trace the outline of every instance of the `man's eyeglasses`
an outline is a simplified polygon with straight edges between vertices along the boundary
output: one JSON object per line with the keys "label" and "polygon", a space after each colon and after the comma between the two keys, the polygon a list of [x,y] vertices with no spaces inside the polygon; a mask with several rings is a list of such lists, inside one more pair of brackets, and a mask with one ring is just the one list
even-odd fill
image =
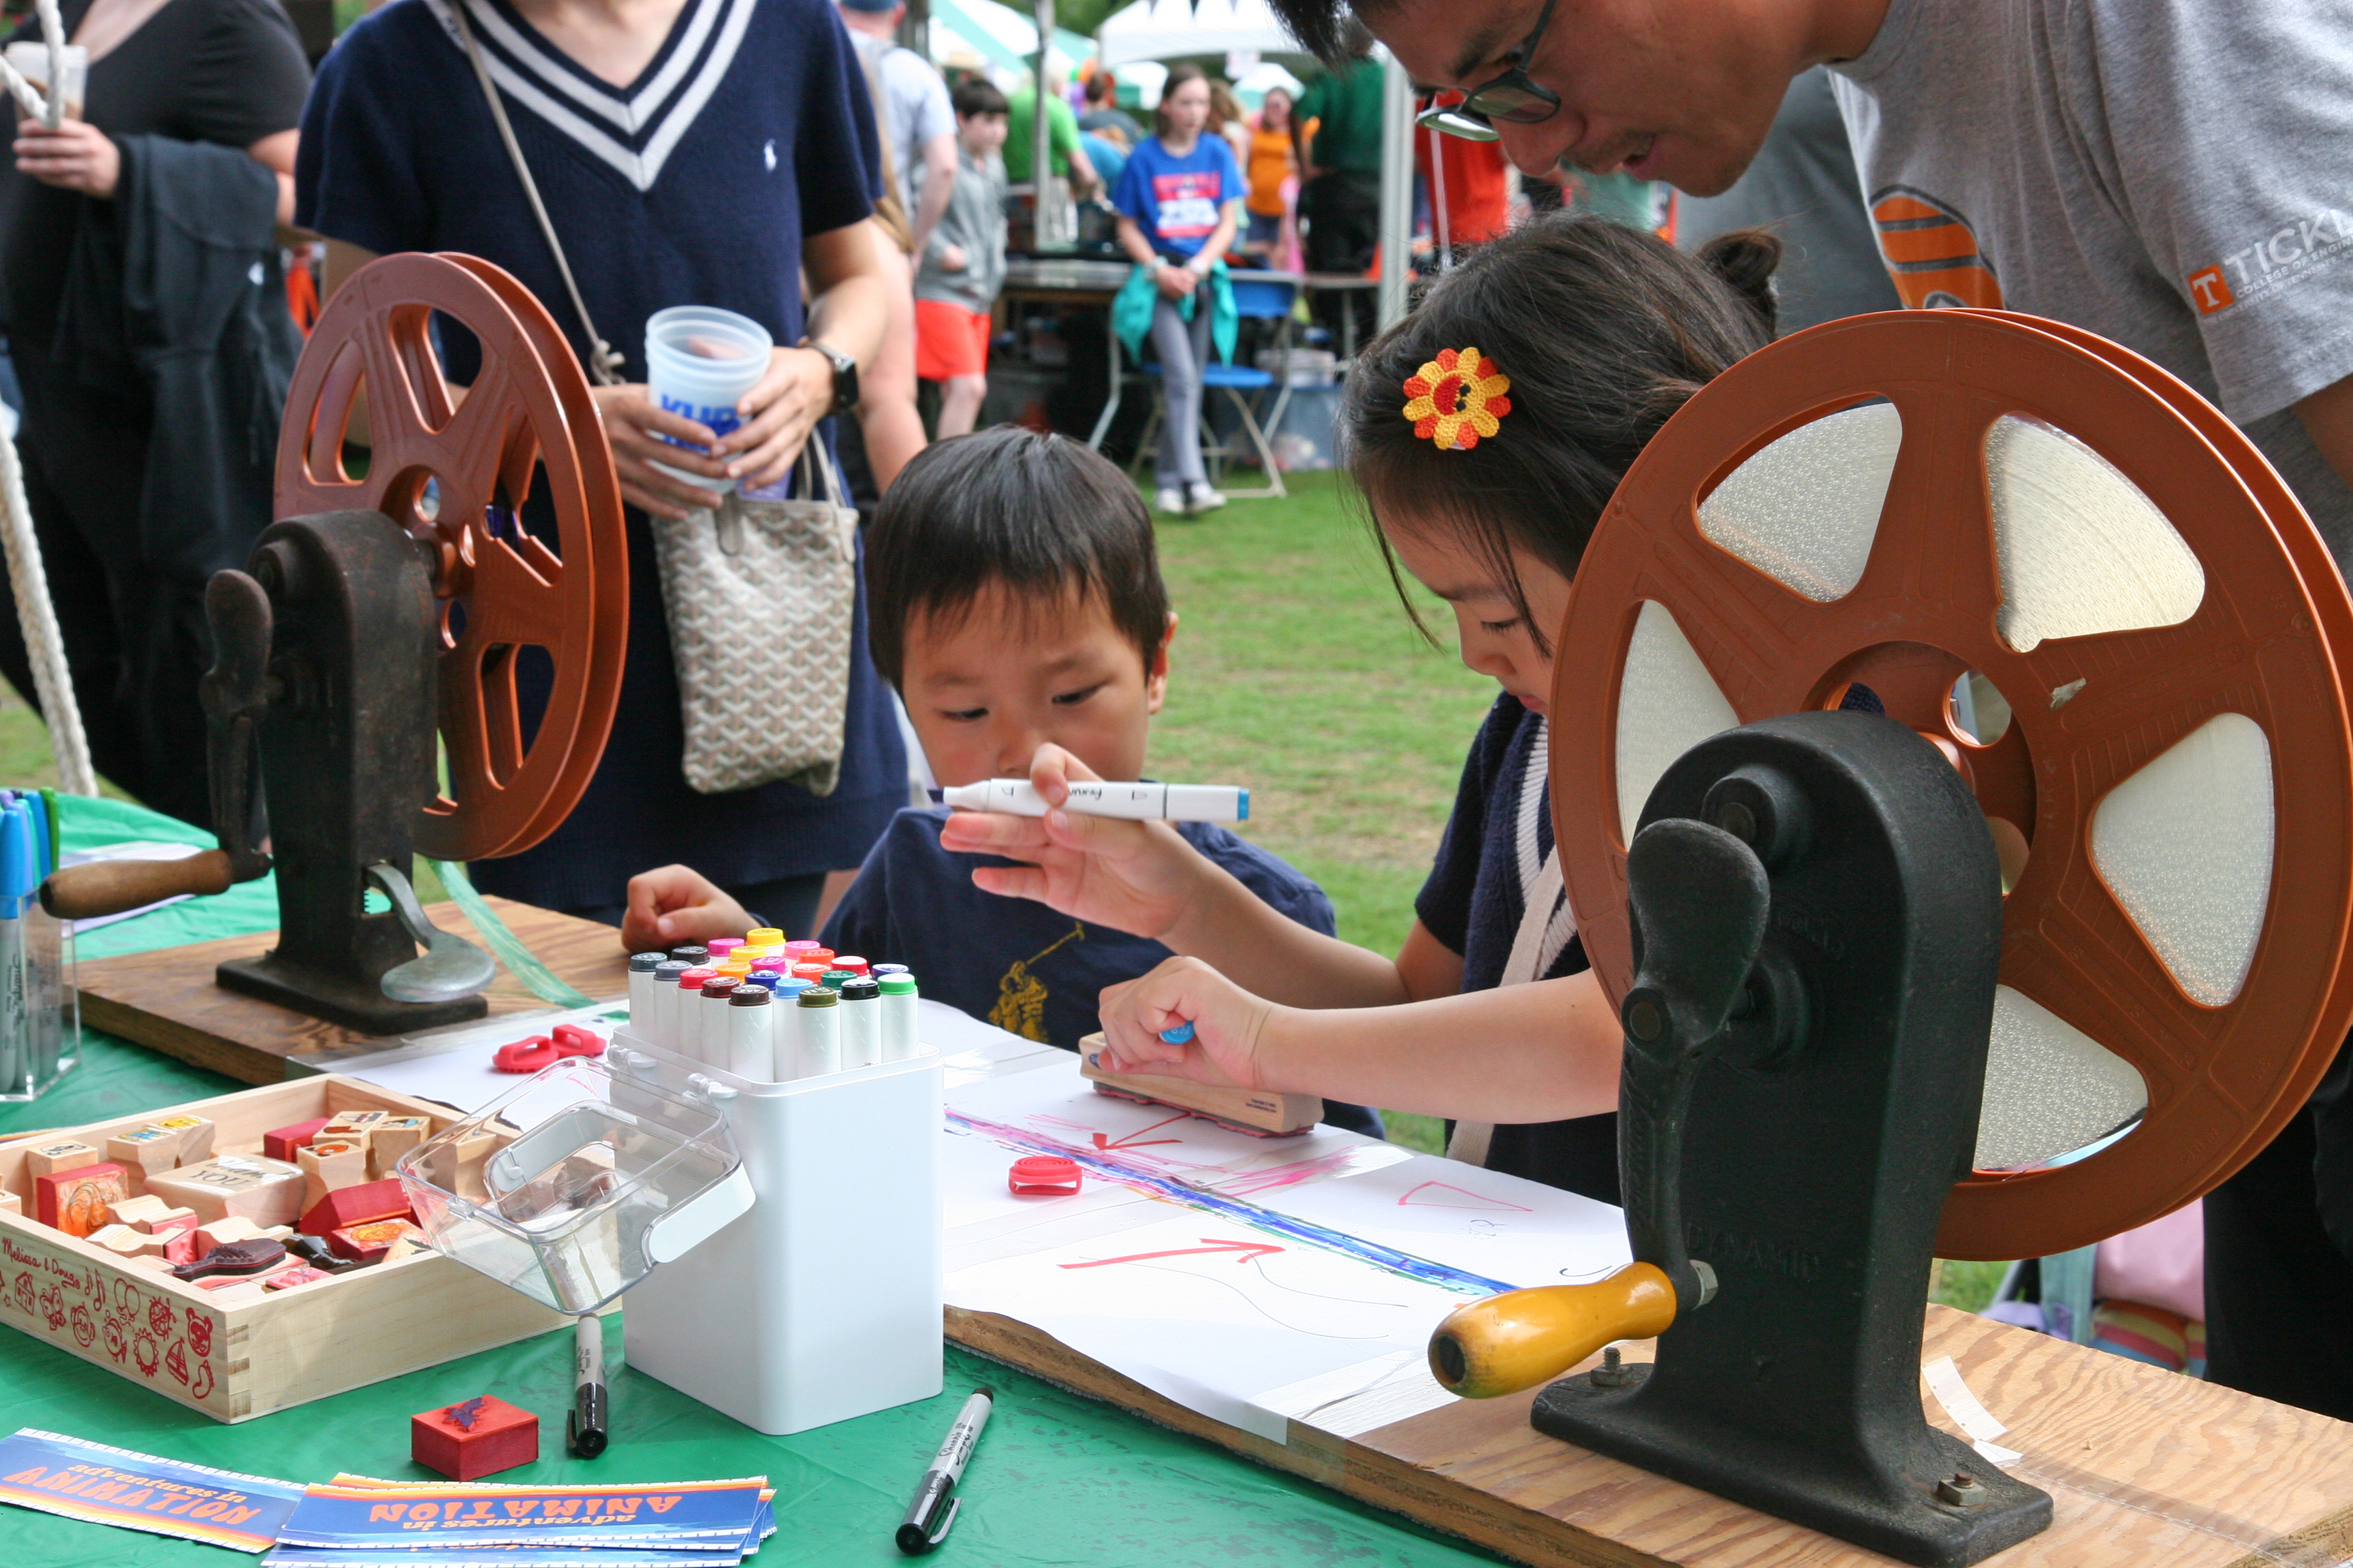
{"label": "man's eyeglasses", "polygon": [[1561,107],[1558,96],[1528,76],[1525,66],[1535,58],[1554,9],[1555,0],[1546,0],[1530,37],[1508,58],[1510,62],[1501,74],[1466,92],[1457,103],[1433,105],[1417,116],[1416,125],[1468,140],[1492,142],[1500,139],[1493,121],[1526,125],[1540,123],[1553,117]]}

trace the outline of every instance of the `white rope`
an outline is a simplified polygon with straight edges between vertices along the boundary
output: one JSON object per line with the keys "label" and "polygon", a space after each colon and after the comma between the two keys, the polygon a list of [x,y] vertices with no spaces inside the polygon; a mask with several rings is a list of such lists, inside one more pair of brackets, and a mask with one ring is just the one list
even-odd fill
{"label": "white rope", "polygon": [[0,437],[0,545],[4,545],[9,581],[32,671],[36,695],[48,727],[63,794],[95,797],[97,784],[32,521],[15,441]]}
{"label": "white rope", "polygon": [[26,118],[47,123],[48,107],[41,93],[14,65],[0,57],[0,77]]}

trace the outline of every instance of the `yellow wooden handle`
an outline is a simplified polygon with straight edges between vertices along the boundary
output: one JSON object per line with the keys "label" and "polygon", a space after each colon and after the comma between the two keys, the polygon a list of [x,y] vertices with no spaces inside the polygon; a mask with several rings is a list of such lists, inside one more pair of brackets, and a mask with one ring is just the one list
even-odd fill
{"label": "yellow wooden handle", "polygon": [[1514,1393],[1556,1378],[1604,1346],[1620,1340],[1654,1337],[1672,1324],[1676,1311],[1675,1293],[1668,1276],[1653,1265],[1637,1262],[1594,1284],[1517,1289],[1463,1307],[1449,1316],[1433,1334],[1428,1355],[1434,1377],[1449,1391],[1462,1397],[1482,1398]]}

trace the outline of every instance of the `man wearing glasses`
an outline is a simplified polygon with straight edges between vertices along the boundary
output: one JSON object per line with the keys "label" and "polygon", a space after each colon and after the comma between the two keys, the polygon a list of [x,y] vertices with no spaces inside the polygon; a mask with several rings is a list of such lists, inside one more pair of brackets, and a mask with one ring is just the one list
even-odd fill
{"label": "man wearing glasses", "polygon": [[[1461,99],[1423,118],[1458,134],[1497,139],[1523,173],[1622,171],[1704,196],[1728,187],[1758,150],[1794,74],[1828,63],[1884,260],[1906,305],[2004,308],[2076,323],[2155,360],[2214,401],[2248,432],[2298,494],[2343,570],[2353,565],[2353,8],[2338,0],[1353,0],[1357,13],[1419,84]],[[2353,1408],[2353,1049],[2269,1150],[2206,1201],[2209,1363],[2215,1381],[2348,1419]],[[1343,0],[1271,0],[1303,45],[1326,51],[1344,21]]]}

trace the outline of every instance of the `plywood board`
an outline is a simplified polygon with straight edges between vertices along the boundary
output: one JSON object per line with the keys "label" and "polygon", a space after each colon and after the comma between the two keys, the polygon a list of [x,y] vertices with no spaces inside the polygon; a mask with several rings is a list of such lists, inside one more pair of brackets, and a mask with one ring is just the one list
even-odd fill
{"label": "plywood board", "polygon": [[[1942,1307],[1927,1308],[1926,1355],[1951,1355],[1976,1393],[2011,1428],[2000,1441],[2024,1453],[2011,1472],[2053,1493],[2054,1524],[2042,1535],[1988,1561],[2010,1568],[2094,1568],[2164,1563],[2169,1568],[2319,1568],[2353,1555],[2353,1426]],[[1534,1393],[1491,1401],[1462,1401],[1346,1436],[1295,1417],[1279,1444],[1188,1410],[1017,1321],[950,1308],[949,1336],[970,1350],[1542,1568],[1858,1568],[1891,1560],[1540,1435],[1526,1424]],[[1627,1346],[1629,1361],[1651,1359],[1646,1344]],[[1931,1402],[1930,1419],[1956,1431]]]}
{"label": "plywood board", "polygon": [[[214,969],[226,959],[255,957],[275,947],[277,932],[270,931],[80,963],[78,977],[84,1025],[248,1083],[272,1084],[305,1071],[287,1059],[299,1055],[320,1068],[331,1070],[336,1059],[381,1051],[389,1038],[364,1035],[216,985]],[[554,973],[596,1000],[620,996],[627,992],[627,959],[617,929],[499,898],[487,900],[525,945]],[[487,994],[491,1016],[546,1007],[501,966]],[[438,926],[480,942],[480,936],[453,902],[429,905],[427,912]]]}

